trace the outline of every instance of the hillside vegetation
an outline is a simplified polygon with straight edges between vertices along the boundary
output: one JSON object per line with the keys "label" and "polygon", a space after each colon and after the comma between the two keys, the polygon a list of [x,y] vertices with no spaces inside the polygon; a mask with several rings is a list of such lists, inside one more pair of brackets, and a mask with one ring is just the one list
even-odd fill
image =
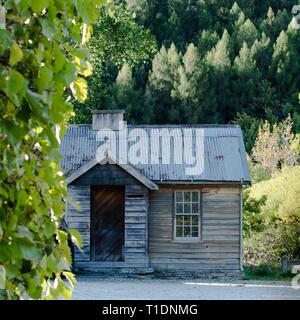
{"label": "hillside vegetation", "polygon": [[89,79],[90,86],[88,98],[83,104],[75,103],[76,115],[72,122],[90,122],[90,109],[126,109],[127,120],[131,123],[240,123],[244,131],[247,151],[250,152],[254,144],[259,127],[266,120],[273,124],[291,115],[296,133],[300,131],[300,107],[298,99],[300,84],[300,35],[297,18],[292,15],[292,7],[298,3],[294,0],[276,1],[241,0],[237,1],[227,0],[216,1],[212,0],[129,0],[114,2],[116,6],[112,15],[101,14],[95,26],[91,44],[93,55],[93,66],[96,71]]}

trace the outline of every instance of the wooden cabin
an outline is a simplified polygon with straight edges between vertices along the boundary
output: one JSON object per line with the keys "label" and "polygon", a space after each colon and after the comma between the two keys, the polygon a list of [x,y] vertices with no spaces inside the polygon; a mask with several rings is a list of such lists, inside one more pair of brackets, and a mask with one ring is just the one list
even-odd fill
{"label": "wooden cabin", "polygon": [[[124,111],[93,111],[93,125],[70,125],[61,143],[60,149],[63,156],[61,164],[67,178],[69,194],[74,201],[79,203],[81,211],[77,211],[72,205],[68,205],[66,220],[68,227],[79,231],[83,241],[82,251],[75,249],[74,265],[76,271],[150,270],[188,272],[238,272],[242,270],[242,186],[250,183],[250,179],[241,128],[237,125],[198,125],[194,126],[180,125],[127,125],[125,134],[118,124],[123,118]],[[127,161],[120,161],[107,150],[103,152],[107,140],[99,139],[99,132],[103,129],[115,136],[118,152],[126,145],[132,154]],[[193,161],[200,163],[199,168],[190,174],[186,168],[193,166]],[[98,148],[102,148],[102,158],[96,157]],[[153,142],[148,142],[152,136],[157,137],[155,148]],[[194,141],[199,131],[201,139],[198,144]],[[137,149],[142,146],[147,146],[142,151]],[[132,139],[140,134],[139,139]],[[137,156],[131,157],[135,151]],[[184,158],[181,164],[180,157]]]}

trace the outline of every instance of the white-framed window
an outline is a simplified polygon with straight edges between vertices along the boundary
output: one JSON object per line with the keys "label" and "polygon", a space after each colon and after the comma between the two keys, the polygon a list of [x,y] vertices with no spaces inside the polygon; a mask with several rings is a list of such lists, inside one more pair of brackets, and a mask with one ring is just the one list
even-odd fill
{"label": "white-framed window", "polygon": [[175,209],[174,226],[174,240],[196,240],[200,238],[200,190],[179,190],[175,192],[175,201],[174,205]]}

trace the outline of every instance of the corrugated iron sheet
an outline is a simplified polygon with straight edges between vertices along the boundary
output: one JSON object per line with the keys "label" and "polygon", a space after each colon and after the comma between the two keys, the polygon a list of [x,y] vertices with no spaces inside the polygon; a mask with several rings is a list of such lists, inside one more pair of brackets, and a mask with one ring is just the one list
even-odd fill
{"label": "corrugated iron sheet", "polygon": [[[158,182],[204,181],[211,182],[251,182],[246,159],[246,154],[241,130],[239,126],[235,125],[200,125],[196,126],[174,125],[166,125],[158,126],[155,125],[151,126],[128,126],[128,132],[130,136],[132,130],[141,134],[144,145],[148,141],[150,147],[150,142],[149,138],[154,129],[165,129],[168,134],[172,132],[182,137],[185,162],[181,164],[174,163],[174,159],[170,164],[162,164],[163,152],[167,149],[160,144],[159,148],[148,150],[148,154],[143,156],[150,158],[152,153],[157,153],[160,163],[158,164],[145,164],[141,163],[137,164],[130,163],[149,179]],[[96,140],[96,136],[97,132],[93,131],[90,125],[70,125],[60,145],[60,150],[63,155],[61,165],[66,175],[69,175],[88,161],[94,158],[98,147],[104,143]],[[204,146],[203,151],[198,157],[203,157],[203,172],[193,175],[187,175],[187,163],[191,163],[195,156],[195,133],[198,129],[202,129]],[[179,146],[174,147],[174,140],[171,140],[171,160],[181,155]],[[121,137],[116,132],[116,140],[121,139],[121,143],[127,143],[129,147],[136,142],[131,142]],[[189,136],[193,137],[192,146],[188,147],[185,138],[188,142]]]}

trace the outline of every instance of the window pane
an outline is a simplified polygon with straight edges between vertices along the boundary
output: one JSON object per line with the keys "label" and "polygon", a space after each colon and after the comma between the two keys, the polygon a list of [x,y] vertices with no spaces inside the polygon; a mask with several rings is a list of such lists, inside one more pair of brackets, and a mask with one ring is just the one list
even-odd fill
{"label": "window pane", "polygon": [[176,213],[183,213],[183,204],[181,203],[177,203],[176,206]]}
{"label": "window pane", "polygon": [[191,212],[191,204],[189,203],[184,203],[184,213],[186,214],[190,214]]}
{"label": "window pane", "polygon": [[176,192],[176,202],[183,202],[183,192],[179,191],[180,192]]}
{"label": "window pane", "polygon": [[176,227],[176,237],[181,238],[179,237],[183,237],[183,227]]}
{"label": "window pane", "polygon": [[191,200],[191,192],[184,192],[184,201],[186,202],[190,202]]}
{"label": "window pane", "polygon": [[192,227],[192,237],[198,237],[198,227]]}
{"label": "window pane", "polygon": [[182,226],[183,224],[183,222],[184,216],[176,216],[176,226]]}
{"label": "window pane", "polygon": [[186,226],[190,226],[191,224],[191,216],[185,216],[184,219],[184,225]]}
{"label": "window pane", "polygon": [[197,226],[199,221],[198,216],[192,216],[192,224],[193,226]]}
{"label": "window pane", "polygon": [[199,211],[199,207],[198,203],[193,203],[192,206],[192,213],[198,213]]}
{"label": "window pane", "polygon": [[198,192],[192,192],[192,201],[194,202],[198,202],[199,201],[198,196]]}
{"label": "window pane", "polygon": [[184,229],[184,237],[191,237],[191,227],[189,227],[185,226]]}

